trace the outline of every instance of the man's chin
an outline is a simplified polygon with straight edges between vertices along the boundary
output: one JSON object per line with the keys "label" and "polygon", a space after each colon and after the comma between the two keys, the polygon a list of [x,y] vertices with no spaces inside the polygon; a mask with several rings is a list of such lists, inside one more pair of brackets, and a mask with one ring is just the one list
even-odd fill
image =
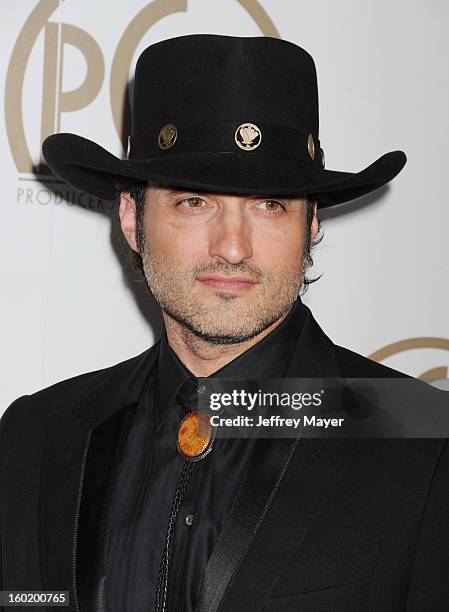
{"label": "man's chin", "polygon": [[257,326],[253,325],[249,328],[245,328],[241,326],[241,318],[227,321],[223,320],[221,325],[217,327],[218,312],[212,321],[203,321],[199,322],[183,316],[163,306],[163,311],[183,327],[187,331],[191,333],[201,340],[214,344],[224,345],[239,344],[249,340],[258,335],[275,322],[277,318],[261,324]]}

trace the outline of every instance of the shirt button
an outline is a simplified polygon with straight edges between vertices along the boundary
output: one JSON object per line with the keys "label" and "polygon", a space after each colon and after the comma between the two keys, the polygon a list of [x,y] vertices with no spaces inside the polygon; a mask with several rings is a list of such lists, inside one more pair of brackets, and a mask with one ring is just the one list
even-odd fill
{"label": "shirt button", "polygon": [[191,526],[193,524],[194,516],[193,514],[188,514],[187,516],[186,514],[185,521],[186,525]]}

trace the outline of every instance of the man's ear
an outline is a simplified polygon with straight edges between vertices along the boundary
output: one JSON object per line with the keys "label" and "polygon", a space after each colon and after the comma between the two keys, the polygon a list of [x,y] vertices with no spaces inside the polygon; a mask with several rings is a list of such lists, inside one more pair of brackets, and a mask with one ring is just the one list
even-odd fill
{"label": "man's ear", "polygon": [[121,229],[129,245],[137,254],[139,251],[136,240],[136,206],[134,201],[128,192],[122,192],[120,196],[119,213]]}
{"label": "man's ear", "polygon": [[311,241],[313,242],[315,239],[318,233],[319,229],[319,223],[317,215],[317,201],[314,201],[313,206],[313,215],[311,227]]}

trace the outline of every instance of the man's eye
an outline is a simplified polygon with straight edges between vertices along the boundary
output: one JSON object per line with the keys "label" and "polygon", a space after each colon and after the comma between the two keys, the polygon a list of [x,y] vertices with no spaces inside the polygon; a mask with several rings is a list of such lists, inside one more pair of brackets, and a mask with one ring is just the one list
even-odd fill
{"label": "man's eye", "polygon": [[258,207],[262,206],[266,211],[271,212],[277,212],[285,208],[282,203],[276,200],[274,200],[269,199],[261,202],[256,206]]}
{"label": "man's eye", "polygon": [[178,204],[179,206],[183,208],[194,209],[201,209],[203,204],[206,204],[204,200],[201,198],[197,196],[193,196],[182,199]]}

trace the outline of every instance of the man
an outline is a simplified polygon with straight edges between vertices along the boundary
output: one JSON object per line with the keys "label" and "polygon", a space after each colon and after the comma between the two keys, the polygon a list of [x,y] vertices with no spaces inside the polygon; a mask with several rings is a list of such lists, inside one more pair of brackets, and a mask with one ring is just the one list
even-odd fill
{"label": "man", "polygon": [[105,199],[118,198],[121,229],[163,311],[164,323],[160,340],[143,354],[106,369],[79,376],[15,401],[2,417],[1,463],[2,589],[40,589],[69,591],[72,610],[242,611],[445,610],[449,609],[448,564],[449,451],[445,439],[211,438],[197,433],[197,379],[331,378],[335,377],[392,378],[405,376],[331,343],[299,296],[319,228],[316,209],[353,199],[384,185],[402,169],[406,156],[400,151],[388,153],[357,174],[326,170],[318,136],[318,102],[314,61],[301,47],[276,39],[197,35],[176,38],[150,46],[138,59],[134,90],[133,128],[127,160],[119,160],[93,142],[70,134],[55,135],[44,141],[44,157],[57,174],[79,188]]}

